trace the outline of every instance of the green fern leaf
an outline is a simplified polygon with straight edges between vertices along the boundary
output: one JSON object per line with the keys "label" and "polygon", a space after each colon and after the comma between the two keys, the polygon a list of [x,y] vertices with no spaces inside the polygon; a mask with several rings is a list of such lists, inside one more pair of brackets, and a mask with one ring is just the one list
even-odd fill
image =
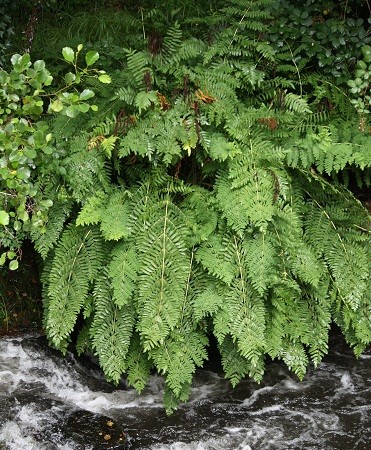
{"label": "green fern leaf", "polygon": [[103,250],[100,235],[96,229],[70,226],[63,233],[60,241],[56,248],[52,263],[47,280],[47,295],[48,299],[47,308],[46,330],[48,337],[54,346],[65,351],[64,345],[73,328],[80,311],[88,294],[90,284],[99,272],[103,261]]}
{"label": "green fern leaf", "polygon": [[112,259],[109,265],[109,276],[112,280],[113,298],[114,301],[117,306],[121,307],[129,302],[134,292],[137,288],[138,273],[140,268],[138,257],[134,248],[127,245],[127,243],[122,243],[115,247],[112,253]]}
{"label": "green fern leaf", "polygon": [[181,310],[181,301],[187,277],[188,263],[188,257],[185,237],[188,233],[181,220],[181,212],[171,203],[170,198],[166,197],[156,205],[156,210],[152,216],[145,234],[141,238],[137,247],[141,265],[141,269],[139,277],[138,306],[139,321],[138,327],[143,343],[144,350],[148,350],[160,344],[174,327],[178,321]]}
{"label": "green fern leaf", "polygon": [[99,358],[100,364],[108,380],[112,381],[117,384],[120,380],[121,376],[127,369],[126,356],[128,352],[134,325],[134,313],[132,305],[128,304],[120,308],[112,299],[112,292],[108,276],[108,272],[106,269],[101,276],[96,280],[93,294],[95,307],[93,320],[90,329],[90,334],[92,346]]}
{"label": "green fern leaf", "polygon": [[245,239],[244,248],[246,255],[246,266],[248,270],[249,279],[254,287],[260,295],[264,295],[278,271],[277,262],[277,250],[269,233],[262,232],[252,236],[247,235]]}
{"label": "green fern leaf", "polygon": [[108,198],[105,206],[101,210],[101,218],[100,227],[104,240],[119,240],[122,238],[126,238],[131,234],[131,229],[128,225],[130,210],[130,204],[127,200],[127,196],[125,191],[117,190],[112,192]]}
{"label": "green fern leaf", "polygon": [[127,355],[126,359],[127,369],[127,382],[129,386],[133,386],[140,394],[147,384],[150,376],[150,371],[153,365],[149,360],[146,353],[143,352],[139,337],[135,332],[132,337],[129,349]]}
{"label": "green fern leaf", "polygon": [[56,201],[48,211],[48,219],[43,230],[38,227],[32,227],[30,233],[31,238],[34,243],[36,249],[43,259],[47,257],[50,251],[55,245],[62,232],[64,224],[71,210],[72,206],[70,202],[60,202]]}

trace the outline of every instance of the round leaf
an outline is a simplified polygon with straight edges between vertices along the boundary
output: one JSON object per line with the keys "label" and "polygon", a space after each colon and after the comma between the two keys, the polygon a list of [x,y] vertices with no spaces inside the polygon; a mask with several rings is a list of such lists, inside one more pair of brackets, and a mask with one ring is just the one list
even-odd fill
{"label": "round leaf", "polygon": [[42,60],[38,60],[36,61],[35,61],[34,65],[34,69],[37,71],[41,71],[45,69],[45,62]]}
{"label": "round leaf", "polygon": [[72,105],[66,109],[66,112],[65,112],[68,117],[73,118],[77,117],[80,111],[76,106]]}
{"label": "round leaf", "polygon": [[14,260],[10,261],[9,265],[9,269],[12,270],[16,270],[18,268],[18,264],[19,265],[17,260]]}
{"label": "round leaf", "polygon": [[85,113],[89,111],[90,107],[88,104],[83,103],[78,105],[77,104],[77,108],[78,108],[80,112]]}
{"label": "round leaf", "polygon": [[75,55],[73,49],[69,47],[64,47],[62,50],[62,54],[64,59],[68,62],[72,62],[71,63],[74,61],[74,57]]}
{"label": "round leaf", "polygon": [[98,78],[101,83],[107,84],[111,83],[111,79],[109,75],[105,74],[103,74],[98,77]]}
{"label": "round leaf", "polygon": [[93,91],[89,89],[85,89],[85,90],[81,92],[80,97],[81,100],[87,100],[91,98],[95,95]]}
{"label": "round leaf", "polygon": [[87,66],[90,66],[94,64],[99,58],[99,53],[95,51],[90,51],[86,54],[85,58]]}
{"label": "round leaf", "polygon": [[2,210],[0,210],[0,224],[5,226],[9,224],[9,215],[6,211]]}
{"label": "round leaf", "polygon": [[60,112],[63,108],[63,104],[61,100],[57,99],[51,103],[51,109],[55,112]]}
{"label": "round leaf", "polygon": [[76,77],[76,75],[70,72],[68,72],[65,76],[64,78],[66,83],[69,84],[73,83],[75,81]]}

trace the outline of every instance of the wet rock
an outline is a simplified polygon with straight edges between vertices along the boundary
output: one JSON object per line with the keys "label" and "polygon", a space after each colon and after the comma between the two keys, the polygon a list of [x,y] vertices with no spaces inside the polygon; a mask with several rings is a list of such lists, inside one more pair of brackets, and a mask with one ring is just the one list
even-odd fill
{"label": "wet rock", "polygon": [[87,411],[80,410],[71,414],[66,420],[62,427],[63,431],[67,438],[72,439],[81,449],[90,448],[93,450],[125,450],[129,448],[129,440],[127,434],[123,431],[122,427],[113,420],[108,417],[102,415],[91,413]]}

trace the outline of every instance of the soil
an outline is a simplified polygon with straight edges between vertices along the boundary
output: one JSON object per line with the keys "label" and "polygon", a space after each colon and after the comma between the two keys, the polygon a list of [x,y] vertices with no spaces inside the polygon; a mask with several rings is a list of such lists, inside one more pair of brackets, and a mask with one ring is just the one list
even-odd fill
{"label": "soil", "polygon": [[22,249],[18,270],[12,271],[5,267],[1,268],[0,273],[0,336],[11,335],[21,332],[28,331],[42,331],[42,311],[41,288],[38,266],[38,257],[31,244],[27,241]]}

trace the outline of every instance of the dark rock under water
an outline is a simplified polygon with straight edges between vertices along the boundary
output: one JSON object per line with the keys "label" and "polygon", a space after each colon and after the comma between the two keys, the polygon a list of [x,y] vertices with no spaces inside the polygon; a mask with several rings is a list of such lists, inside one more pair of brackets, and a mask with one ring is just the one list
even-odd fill
{"label": "dark rock under water", "polygon": [[190,401],[168,418],[161,405],[163,389],[162,378],[151,376],[150,385],[140,397],[133,389],[115,389],[103,380],[99,371],[92,365],[77,360],[70,354],[66,359],[48,348],[43,338],[29,337],[0,339],[0,450],[96,450],[100,449],[211,450],[371,450],[371,352],[367,352],[357,361],[339,335],[334,335],[331,342],[331,351],[317,369],[311,368],[302,383],[280,362],[269,363],[263,383],[258,385],[250,380],[244,380],[234,389],[217,373],[204,370],[197,372]]}

